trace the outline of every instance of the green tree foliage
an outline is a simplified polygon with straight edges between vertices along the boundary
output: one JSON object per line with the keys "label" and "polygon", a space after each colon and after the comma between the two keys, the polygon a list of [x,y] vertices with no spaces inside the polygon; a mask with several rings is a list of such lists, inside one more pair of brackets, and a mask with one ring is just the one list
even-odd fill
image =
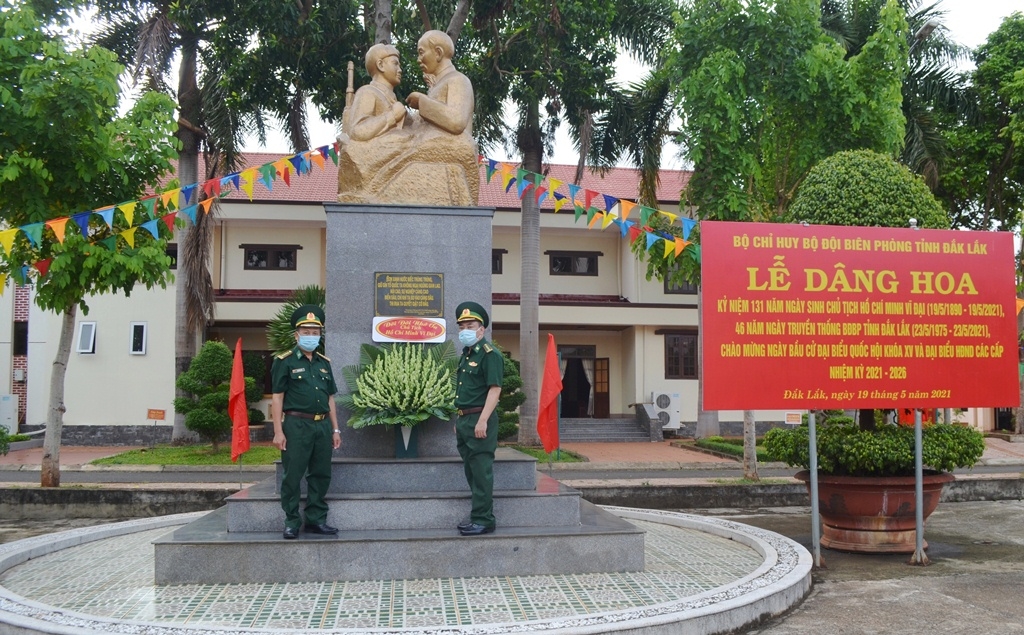
{"label": "green tree foliage", "polygon": [[[174,405],[176,411],[185,415],[185,421],[187,428],[213,444],[213,451],[217,452],[218,444],[231,433],[232,423],[228,413],[233,357],[232,351],[222,342],[208,341],[203,345],[186,372],[179,375],[176,381],[176,387],[189,396],[175,398]],[[247,376],[245,380],[245,394],[247,403],[254,403],[262,398],[262,388],[258,386],[255,379]]]}
{"label": "green tree foliage", "polygon": [[[175,152],[173,102],[155,92],[143,95],[126,115],[117,117],[120,67],[110,52],[96,47],[75,51],[50,34],[26,3],[9,1],[0,8],[3,15],[0,36],[0,215],[9,228],[66,217],[95,209],[98,205],[137,200],[147,187],[153,187],[170,168]],[[118,292],[128,296],[137,285],[165,287],[170,278],[164,240],[155,238],[144,230],[134,231],[134,245],[114,235],[130,228],[121,212],[115,212],[111,227],[94,214],[85,233],[69,222],[62,242],[49,229],[42,229],[41,240],[31,242],[21,231],[0,265],[0,272],[25,283],[24,266],[49,262],[48,272],[33,279],[36,304],[62,316],[61,332],[53,372],[41,481],[44,486],[59,486],[59,442],[62,423],[64,377],[77,310],[88,311],[87,297]]]}
{"label": "green tree foliage", "polygon": [[[681,139],[685,156],[693,163],[693,173],[684,195],[701,219],[770,221],[782,219],[805,175],[818,161],[840,150],[864,148],[895,155],[903,141],[905,119],[901,110],[901,87],[907,64],[907,22],[896,0],[888,0],[880,11],[877,26],[856,54],[850,55],[821,29],[820,3],[813,0],[723,0],[719,2],[687,2],[681,7],[665,72],[682,120]],[[689,238],[696,243],[677,257],[656,249],[648,252],[643,240],[633,243],[634,253],[648,260],[648,276],[680,281],[699,281],[698,235]],[[681,235],[680,225],[651,225],[666,234]]]}
{"label": "green tree foliage", "polygon": [[731,0],[719,3],[697,2],[684,5],[675,35],[677,50],[671,61],[677,77],[686,152],[694,164],[694,175],[686,191],[690,202],[698,206],[701,218],[724,220],[769,220],[781,216],[806,173],[821,159],[843,149],[866,148],[891,154],[901,146],[904,120],[900,107],[900,89],[907,64],[906,22],[895,0],[890,0],[882,10],[877,30],[869,36],[860,53],[846,58],[845,51],[821,31],[819,3],[812,0],[752,1]]}
{"label": "green tree foliage", "polygon": [[525,401],[526,397],[521,390],[522,384],[519,361],[513,359],[508,352],[502,351],[505,357],[503,378],[501,394],[496,408],[498,415],[499,426],[498,439],[503,440],[508,439],[518,434],[519,415],[517,411],[520,405]]}
{"label": "green tree foliage", "polygon": [[908,227],[910,218],[916,219],[918,228],[948,228],[949,222],[944,210],[922,179],[889,156],[866,150],[840,152],[824,160],[812,169],[800,187],[795,200],[788,210],[786,221],[845,226],[871,226]]}
{"label": "green tree foliage", "polygon": [[[919,0],[897,0],[906,13],[908,22],[909,66],[902,87],[902,109],[906,122],[903,145],[898,159],[926,179],[929,187],[935,189],[947,158],[946,145],[942,133],[944,125],[940,113],[949,112],[970,117],[975,105],[968,97],[964,81],[956,66],[967,58],[969,50],[952,40],[943,22],[944,14],[941,4]],[[823,0],[821,22],[823,30],[843,46],[848,58],[860,53],[868,38],[877,28],[885,0]]]}
{"label": "green tree foliage", "polygon": [[939,195],[947,204],[954,227],[984,230],[1000,230],[1013,231],[1021,226],[1021,212],[1024,207],[1024,147],[1020,127],[1024,112],[1024,29],[1024,14],[1018,12],[1007,17],[1000,26],[974,54],[977,67],[971,77],[971,94],[977,105],[976,117],[956,116],[947,134],[951,155],[957,158],[943,175]]}

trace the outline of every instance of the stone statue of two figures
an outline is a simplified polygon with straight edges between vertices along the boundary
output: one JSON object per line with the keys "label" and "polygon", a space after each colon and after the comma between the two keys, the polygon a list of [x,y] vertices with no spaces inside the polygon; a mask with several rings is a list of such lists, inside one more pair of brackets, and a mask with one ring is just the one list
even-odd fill
{"label": "stone statue of two figures", "polygon": [[339,159],[339,203],[410,204],[448,206],[476,206],[479,194],[478,149],[472,134],[474,95],[471,81],[453,66],[454,44],[448,35],[440,31],[428,31],[418,40],[417,59],[428,86],[427,95],[417,92],[409,94],[404,105],[398,101],[394,91],[402,76],[398,50],[392,45],[376,44],[367,51],[365,63],[372,80],[357,91],[343,114]]}

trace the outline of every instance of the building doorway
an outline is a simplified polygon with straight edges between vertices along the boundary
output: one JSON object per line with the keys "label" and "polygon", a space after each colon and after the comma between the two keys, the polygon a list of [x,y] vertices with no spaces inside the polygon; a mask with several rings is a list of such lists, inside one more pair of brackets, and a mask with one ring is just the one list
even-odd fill
{"label": "building doorway", "polygon": [[609,358],[596,358],[596,345],[567,345],[558,347],[562,374],[561,415],[566,418],[609,418]]}

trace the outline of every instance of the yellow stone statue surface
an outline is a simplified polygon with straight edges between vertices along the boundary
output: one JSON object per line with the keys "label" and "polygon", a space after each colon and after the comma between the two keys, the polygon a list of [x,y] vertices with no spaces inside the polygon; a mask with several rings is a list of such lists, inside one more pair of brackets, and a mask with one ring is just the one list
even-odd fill
{"label": "yellow stone statue surface", "polygon": [[434,205],[439,206],[476,206],[479,194],[478,149],[472,134],[474,99],[472,83],[452,65],[454,46],[449,36],[441,31],[428,31],[419,39],[417,59],[428,86],[427,94],[412,92],[405,103],[416,112],[411,112],[395,97],[394,88],[400,83],[402,73],[397,49],[390,45],[376,44],[366,54],[366,68],[373,80],[357,90],[343,117],[339,159],[339,201],[353,203]]}

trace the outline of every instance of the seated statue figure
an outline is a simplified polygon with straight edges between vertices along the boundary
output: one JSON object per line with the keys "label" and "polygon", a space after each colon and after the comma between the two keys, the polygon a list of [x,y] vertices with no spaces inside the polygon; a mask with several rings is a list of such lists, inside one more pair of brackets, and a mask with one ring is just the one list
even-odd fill
{"label": "seated statue figure", "polygon": [[450,206],[472,206],[478,203],[479,181],[477,145],[472,136],[473,90],[470,81],[450,62],[455,49],[449,36],[439,31],[429,31],[421,37],[418,47],[418,59],[429,87],[428,94],[413,92],[406,103],[419,112],[409,114],[394,96],[394,88],[402,78],[397,49],[389,45],[375,45],[367,52],[366,67],[373,80],[359,89],[344,113],[339,161],[339,202],[393,204],[397,203]]}

